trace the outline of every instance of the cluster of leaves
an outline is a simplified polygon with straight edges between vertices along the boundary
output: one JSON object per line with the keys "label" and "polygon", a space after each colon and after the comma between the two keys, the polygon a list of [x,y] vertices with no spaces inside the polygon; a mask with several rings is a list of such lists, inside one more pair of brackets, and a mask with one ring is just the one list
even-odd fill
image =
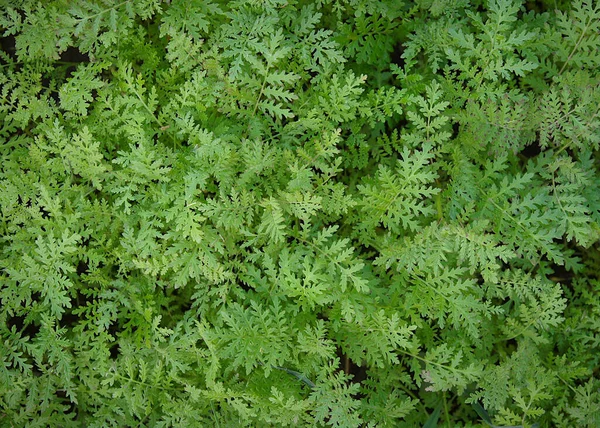
{"label": "cluster of leaves", "polygon": [[0,425],[13,427],[378,426],[600,426],[600,153],[600,3],[595,0],[521,2],[517,0],[343,0],[90,0],[66,1],[0,0],[0,153]]}

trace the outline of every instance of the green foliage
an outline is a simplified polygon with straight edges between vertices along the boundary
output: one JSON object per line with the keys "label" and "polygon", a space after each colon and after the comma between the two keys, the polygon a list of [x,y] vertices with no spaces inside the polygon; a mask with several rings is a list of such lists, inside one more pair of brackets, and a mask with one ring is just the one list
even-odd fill
{"label": "green foliage", "polygon": [[441,0],[247,1],[152,0],[0,1],[0,426],[98,427],[311,426],[349,427],[439,426],[600,427],[600,173],[600,46],[598,1]]}

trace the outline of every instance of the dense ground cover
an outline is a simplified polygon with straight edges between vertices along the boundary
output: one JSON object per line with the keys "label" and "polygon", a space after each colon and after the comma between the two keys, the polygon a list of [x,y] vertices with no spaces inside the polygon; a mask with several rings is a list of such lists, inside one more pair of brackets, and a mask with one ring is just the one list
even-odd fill
{"label": "dense ground cover", "polygon": [[56,0],[50,1],[0,0],[0,215],[0,425],[9,427],[400,426],[507,426],[600,427],[600,188],[599,184],[600,100],[600,5],[599,1],[437,0],[258,0],[236,1],[172,0]]}

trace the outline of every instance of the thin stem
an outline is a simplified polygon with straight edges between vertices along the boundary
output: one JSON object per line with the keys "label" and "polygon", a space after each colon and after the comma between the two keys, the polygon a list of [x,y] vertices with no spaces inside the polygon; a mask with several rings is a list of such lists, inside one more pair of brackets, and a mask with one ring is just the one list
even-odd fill
{"label": "thin stem", "polygon": [[578,140],[579,138],[583,133],[589,127],[593,120],[597,117],[600,112],[600,106],[597,111],[591,117],[587,122],[584,128],[585,129],[581,131],[571,140],[570,140],[566,143],[554,154],[555,156],[559,154],[563,151],[568,148],[572,140]]}
{"label": "thin stem", "polygon": [[457,373],[468,374],[465,370],[463,370],[446,365],[432,361],[428,360],[424,358],[407,351],[405,351],[398,349],[397,351],[408,356],[415,358],[423,362],[440,367],[447,370]]}
{"label": "thin stem", "polygon": [[579,38],[561,69],[559,72],[559,75],[563,75],[562,74],[570,60],[571,60],[573,56],[579,47],[589,27],[592,22],[592,20],[590,19],[581,33],[580,37]]}
{"label": "thin stem", "polygon": [[149,388],[155,388],[166,391],[175,391],[180,392],[183,390],[179,388],[178,388],[159,386],[161,385],[154,385],[134,379],[127,377],[123,376],[116,372],[114,372],[114,376],[126,382],[130,382]]}
{"label": "thin stem", "polygon": [[404,385],[400,383],[396,385],[410,397],[414,400],[418,402],[418,404],[422,409],[422,413],[427,413],[427,409],[422,400],[418,398],[415,394]]}
{"label": "thin stem", "polygon": [[443,393],[443,398],[444,412],[447,426],[450,427],[450,419],[449,414],[447,401],[446,396],[446,392]]}
{"label": "thin stem", "polygon": [[131,0],[126,0],[114,6],[110,7],[92,15],[91,15],[75,19],[78,21],[82,21],[91,19],[106,13],[112,10],[115,10],[127,3],[130,3]]}
{"label": "thin stem", "polygon": [[256,113],[257,109],[266,85],[268,74],[268,70],[270,67],[270,65],[267,65],[267,68],[265,72],[265,76],[262,83],[260,91],[253,109],[252,116],[254,117]]}
{"label": "thin stem", "polygon": [[209,401],[212,412],[216,425],[217,428],[220,428],[220,424],[218,419],[216,411],[214,408],[213,401],[211,400]]}

